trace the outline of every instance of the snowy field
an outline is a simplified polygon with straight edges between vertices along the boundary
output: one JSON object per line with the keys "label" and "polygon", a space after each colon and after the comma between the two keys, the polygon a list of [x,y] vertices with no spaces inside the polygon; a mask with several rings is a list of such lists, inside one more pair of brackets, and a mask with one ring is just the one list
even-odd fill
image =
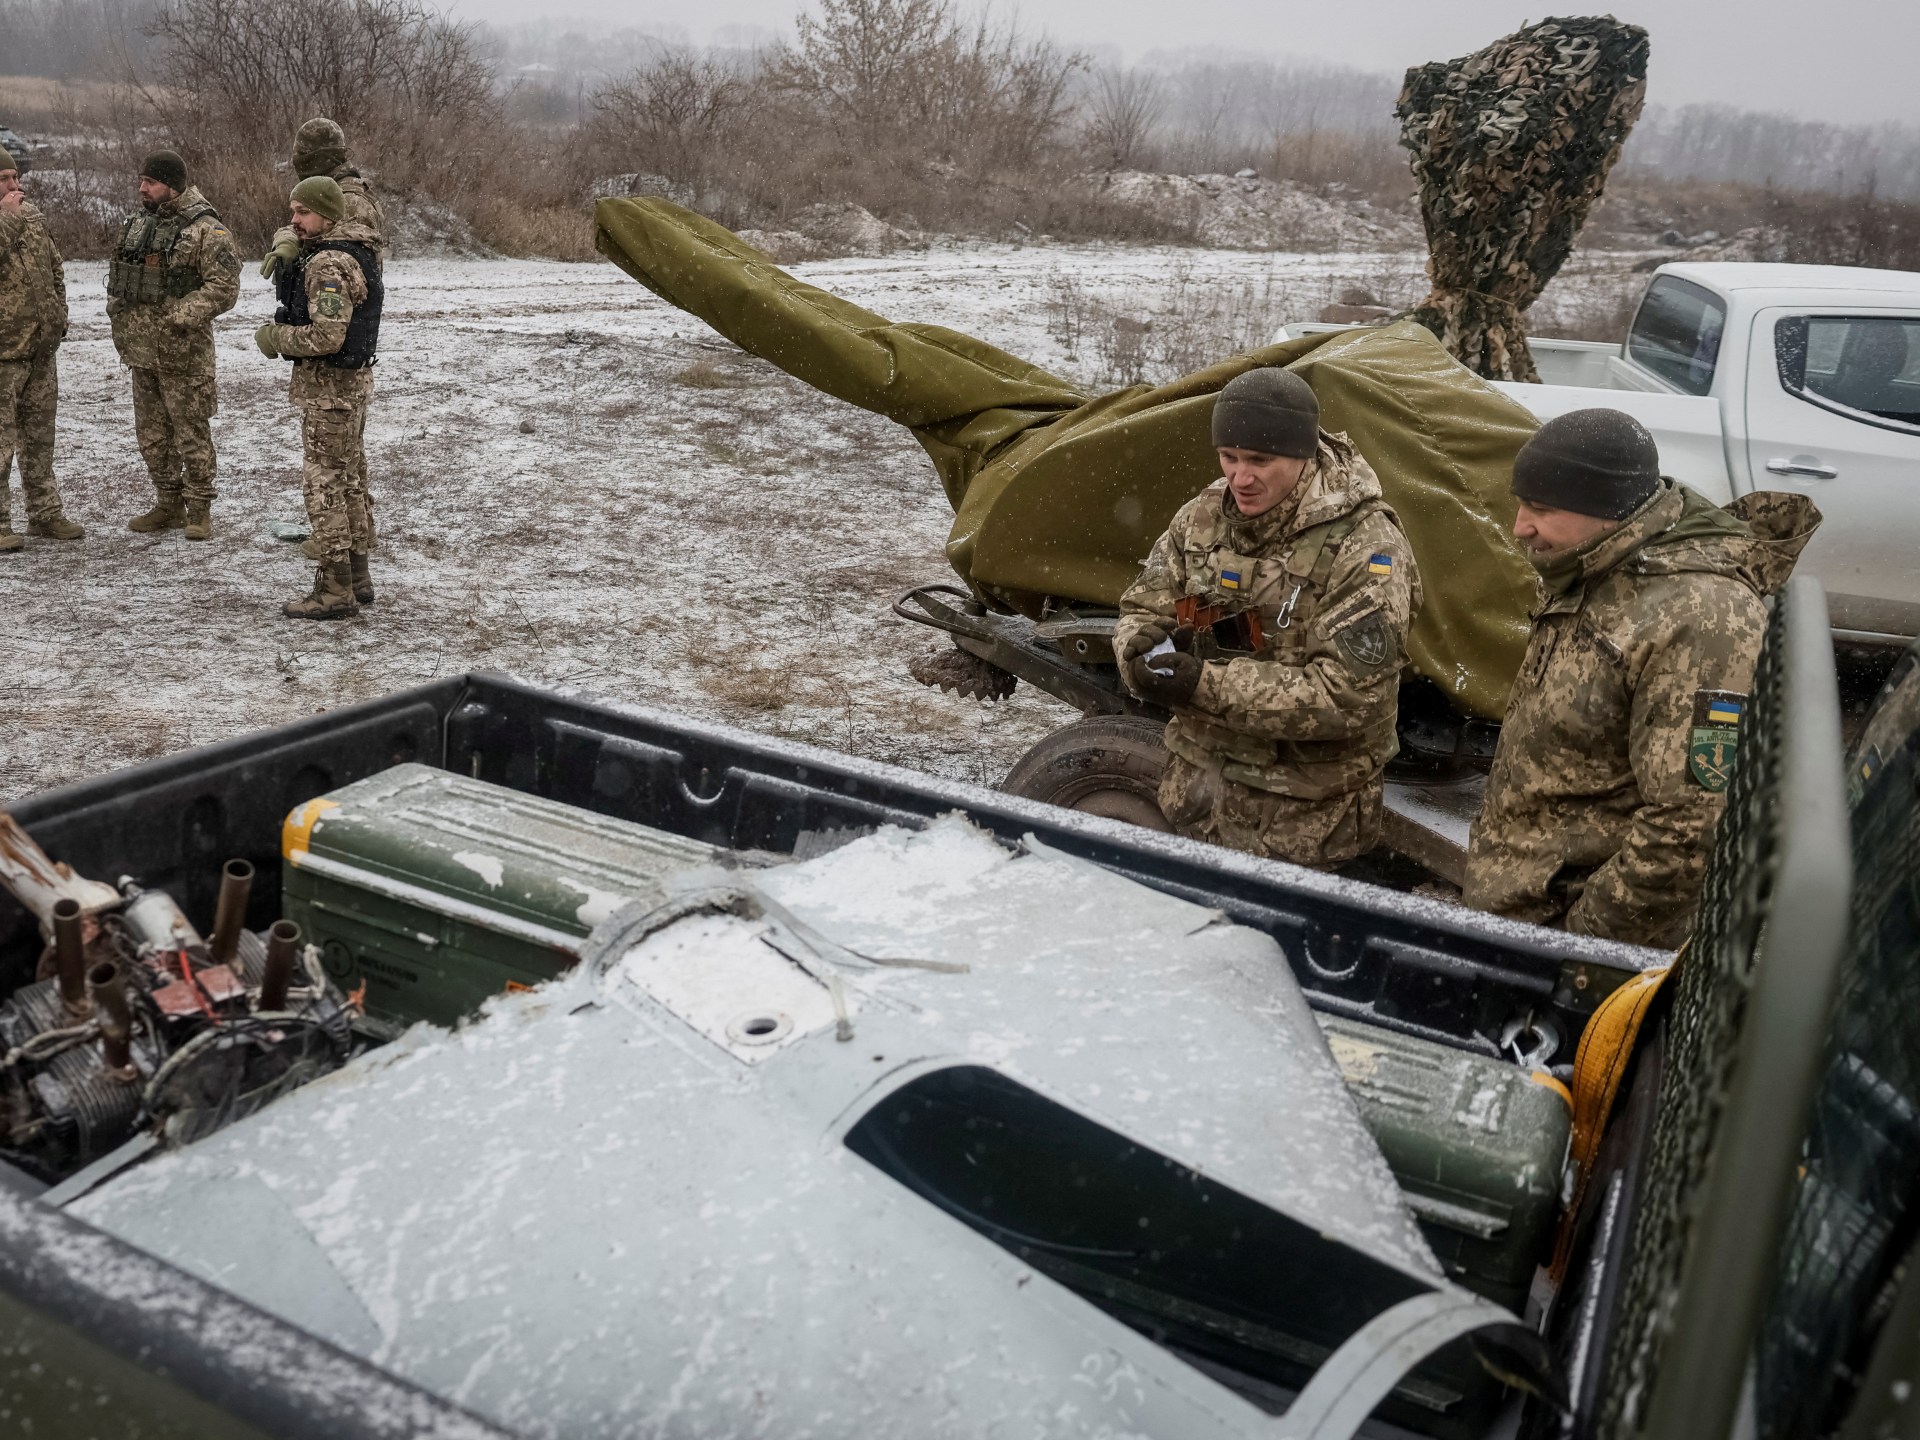
{"label": "snowy field", "polygon": [[[69,265],[73,329],[60,354],[62,403],[57,466],[68,514],[89,529],[78,545],[34,540],[0,562],[0,800],[476,668],[719,720],[960,779],[994,784],[1025,748],[1072,713],[1028,688],[995,707],[926,690],[907,675],[907,661],[940,638],[891,616],[888,603],[912,584],[952,579],[941,550],[952,518],[931,468],[906,430],[825,397],[730,346],[607,265],[414,259],[393,261],[368,445],[380,536],[372,564],[379,602],[353,620],[323,624],[283,620],[278,607],[306,589],[312,566],[267,527],[301,517],[298,430],[285,397],[286,365],[259,356],[250,334],[272,311],[268,289],[248,264],[240,305],[219,323],[221,473],[211,542],[129,533],[124,522],[153,498],[134,444],[128,383],[110,346],[99,264]],[[1050,316],[1068,275],[1082,292],[1121,309],[1197,286],[1256,283],[1306,316],[1351,283],[1397,296],[1422,293],[1417,254],[1276,255],[1142,247],[937,245],[923,252],[795,265],[794,272],[893,318],[949,324],[1076,378],[1096,379],[1092,355],[1068,355]],[[13,516],[25,528],[16,480]]]}

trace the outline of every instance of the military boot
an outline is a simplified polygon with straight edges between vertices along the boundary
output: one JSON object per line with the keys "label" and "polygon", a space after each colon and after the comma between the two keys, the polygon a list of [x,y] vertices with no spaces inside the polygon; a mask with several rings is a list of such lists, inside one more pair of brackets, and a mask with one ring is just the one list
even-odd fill
{"label": "military boot", "polygon": [[128,523],[128,529],[140,533],[149,533],[181,528],[185,521],[184,511],[178,498],[161,497],[148,512],[132,518]]}
{"label": "military boot", "polygon": [[317,566],[311,593],[283,606],[283,614],[289,618],[316,620],[343,618],[356,614],[359,608],[353,593],[351,566],[346,560]]}
{"label": "military boot", "polygon": [[9,553],[24,549],[25,545],[24,539],[12,530],[9,522],[0,525],[0,554]]}
{"label": "military boot", "polygon": [[190,541],[204,541],[210,537],[210,504],[205,501],[187,501],[184,507],[184,538]]}
{"label": "military boot", "polygon": [[352,593],[356,602],[361,605],[371,605],[375,600],[375,591],[370,577],[368,557],[365,553],[355,552],[349,556]]}
{"label": "military boot", "polygon": [[28,533],[32,536],[57,540],[78,540],[85,536],[85,528],[57,513],[49,518],[29,522]]}

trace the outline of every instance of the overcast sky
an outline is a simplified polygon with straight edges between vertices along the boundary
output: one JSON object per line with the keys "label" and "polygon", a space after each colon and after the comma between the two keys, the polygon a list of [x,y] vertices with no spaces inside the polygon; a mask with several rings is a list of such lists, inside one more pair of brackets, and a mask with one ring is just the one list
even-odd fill
{"label": "overcast sky", "polygon": [[[1893,120],[1920,122],[1920,3],[1911,0],[1664,0],[1633,0],[1614,13],[1651,29],[1650,99],[1663,105],[1710,101],[1842,122]],[[1458,56],[1555,9],[1489,0],[1267,0],[1027,0],[1016,8],[1024,28],[1045,30],[1071,45],[1118,45],[1129,60],[1155,49],[1238,47],[1399,73],[1411,64]],[[670,30],[702,43],[724,25],[788,30],[801,0],[705,0],[697,7],[678,0],[441,0],[464,18],[506,22],[580,17],[594,25]]]}

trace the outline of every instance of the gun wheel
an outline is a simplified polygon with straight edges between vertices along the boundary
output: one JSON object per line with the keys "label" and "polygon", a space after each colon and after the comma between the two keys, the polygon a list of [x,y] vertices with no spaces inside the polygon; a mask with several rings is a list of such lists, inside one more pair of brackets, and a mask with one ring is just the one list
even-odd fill
{"label": "gun wheel", "polygon": [[1170,829],[1160,809],[1157,794],[1167,762],[1161,722],[1136,716],[1102,716],[1079,720],[1039,741],[1013,766],[1000,787],[1005,792],[1166,832]]}
{"label": "gun wheel", "polygon": [[1010,698],[1017,684],[1017,677],[985,660],[953,646],[930,651],[909,662],[909,671],[916,680],[929,687],[983,701],[994,702]]}

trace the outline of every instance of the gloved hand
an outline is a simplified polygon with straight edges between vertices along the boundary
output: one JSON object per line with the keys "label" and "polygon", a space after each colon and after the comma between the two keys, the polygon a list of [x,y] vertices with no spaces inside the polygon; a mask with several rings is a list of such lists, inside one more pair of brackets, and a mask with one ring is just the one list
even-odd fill
{"label": "gloved hand", "polygon": [[1128,675],[1132,687],[1141,698],[1170,708],[1188,704],[1195,693],[1203,672],[1203,661],[1187,651],[1177,649],[1173,652],[1149,657],[1142,655],[1129,662]]}
{"label": "gloved hand", "polygon": [[254,338],[257,346],[267,358],[280,358],[280,353],[277,347],[275,334],[276,326],[270,322],[257,327]]}
{"label": "gloved hand", "polygon": [[259,272],[263,278],[272,279],[278,267],[291,264],[297,257],[299,252],[299,242],[291,237],[281,241],[272,248],[263,259]]}
{"label": "gloved hand", "polygon": [[1141,627],[1122,644],[1116,648],[1116,658],[1122,666],[1126,666],[1139,656],[1156,647],[1168,638],[1170,632],[1166,626],[1157,622],[1149,622]]}

